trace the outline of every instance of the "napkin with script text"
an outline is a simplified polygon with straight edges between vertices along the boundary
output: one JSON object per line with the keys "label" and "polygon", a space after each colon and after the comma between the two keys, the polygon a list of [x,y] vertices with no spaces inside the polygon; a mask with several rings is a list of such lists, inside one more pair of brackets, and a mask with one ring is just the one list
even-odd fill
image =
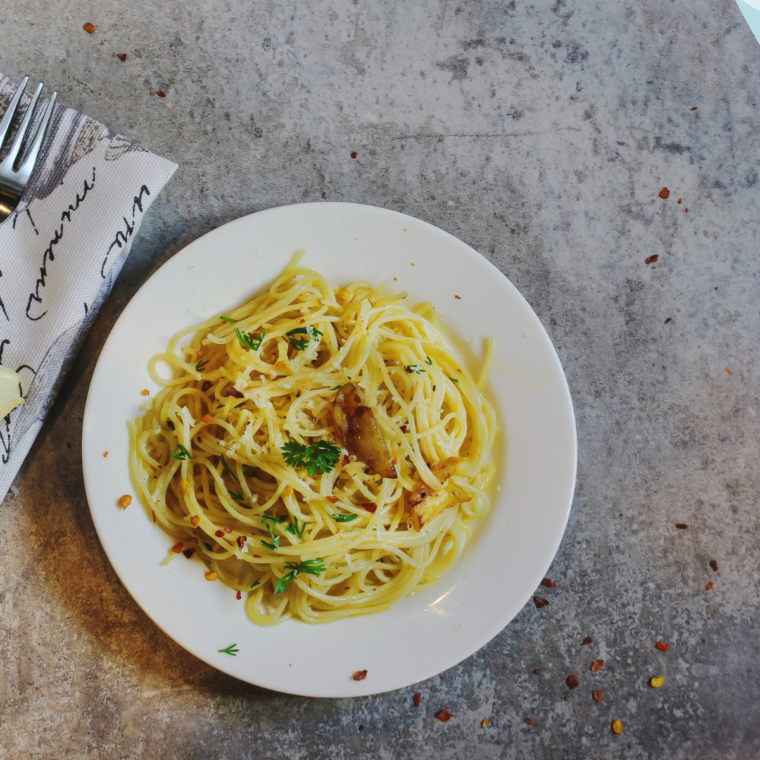
{"label": "napkin with script text", "polygon": [[[0,424],[0,502],[4,498],[34,440],[55,397],[62,377],[118,276],[146,211],[178,166],[143,149],[93,119],[74,110],[57,105],[38,165],[15,213],[0,225],[0,365],[19,373],[25,404],[14,409]],[[6,111],[17,86],[0,73],[0,116]]]}

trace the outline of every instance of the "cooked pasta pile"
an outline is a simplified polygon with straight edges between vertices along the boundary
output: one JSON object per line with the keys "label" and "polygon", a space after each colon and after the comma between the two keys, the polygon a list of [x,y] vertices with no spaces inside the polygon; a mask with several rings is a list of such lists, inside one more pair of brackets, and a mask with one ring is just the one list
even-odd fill
{"label": "cooked pasta pile", "polygon": [[[489,460],[496,429],[494,411],[472,378],[447,347],[436,326],[437,316],[429,303],[409,310],[403,297],[360,281],[335,290],[319,273],[300,267],[301,251],[267,291],[234,310],[181,333],[150,364],[151,377],[163,387],[144,416],[130,423],[132,477],[150,516],[175,540],[166,562],[181,554],[200,556],[207,566],[206,577],[247,595],[246,613],[257,625],[275,625],[292,616],[313,624],[381,610],[438,579],[461,556],[472,521],[489,511],[485,489],[494,472]],[[175,379],[165,380],[156,370],[161,360],[175,368]]]}

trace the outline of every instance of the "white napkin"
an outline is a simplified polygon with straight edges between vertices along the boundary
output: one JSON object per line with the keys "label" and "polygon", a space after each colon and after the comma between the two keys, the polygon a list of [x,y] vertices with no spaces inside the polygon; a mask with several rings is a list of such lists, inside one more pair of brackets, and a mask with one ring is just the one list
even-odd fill
{"label": "white napkin", "polygon": [[[0,365],[19,373],[25,404],[16,408],[0,424],[0,502],[4,498],[38,432],[68,366],[117,277],[128,254],[146,211],[178,166],[148,152],[89,117],[58,104],[36,169],[15,213],[0,226]],[[17,86],[0,73],[0,116],[5,112]]]}

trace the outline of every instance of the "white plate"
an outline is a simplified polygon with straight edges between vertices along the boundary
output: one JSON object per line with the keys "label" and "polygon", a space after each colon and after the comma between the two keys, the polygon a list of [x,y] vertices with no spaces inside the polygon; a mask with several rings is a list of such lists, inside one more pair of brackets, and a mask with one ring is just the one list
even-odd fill
{"label": "white plate", "polygon": [[[360,696],[398,689],[440,673],[470,656],[501,631],[529,600],[555,556],[569,516],[576,473],[576,434],[570,394],[558,357],[538,318],[514,286],[490,263],[464,243],[425,222],[388,210],[354,204],[318,203],[274,208],[233,221],[198,239],[162,266],[140,289],[117,322],[101,354],[90,387],[84,419],[83,458],[86,489],[96,529],[114,569],[139,605],[174,640],[208,664],[240,679],[277,691],[320,697]],[[495,359],[487,394],[495,405],[501,429],[496,452],[498,486],[490,515],[481,521],[459,563],[435,585],[381,613],[317,626],[291,620],[272,628],[257,627],[246,618],[243,604],[228,587],[203,580],[203,564],[180,557],[162,568],[171,540],[149,520],[136,498],[127,511],[116,506],[120,495],[135,492],[128,472],[128,421],[141,414],[142,388],[158,391],[146,372],[149,358],[163,351],[174,333],[242,303],[277,276],[298,248],[307,249],[303,264],[323,273],[334,285],[362,279],[407,290],[412,304],[430,299],[441,313],[456,349],[471,369],[478,369],[482,338],[493,332],[496,338]],[[218,651],[233,643],[240,649],[236,657]],[[353,681],[353,672],[367,669],[366,680]]]}

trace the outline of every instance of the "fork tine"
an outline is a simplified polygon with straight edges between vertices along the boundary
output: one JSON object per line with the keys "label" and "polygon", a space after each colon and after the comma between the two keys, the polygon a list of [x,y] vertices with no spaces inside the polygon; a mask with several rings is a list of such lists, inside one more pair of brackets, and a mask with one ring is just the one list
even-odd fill
{"label": "fork tine", "polygon": [[17,172],[19,181],[25,184],[27,183],[35,166],[43,142],[45,138],[54,112],[57,96],[57,92],[54,91],[51,97],[44,114],[38,126],[30,148],[23,163]]}
{"label": "fork tine", "polygon": [[15,94],[11,101],[5,114],[0,122],[0,150],[5,141],[6,136],[14,117],[25,88],[29,80],[26,75],[18,86]]}
{"label": "fork tine", "polygon": [[41,82],[37,87],[13,142],[5,158],[1,164],[11,170],[16,161],[34,113],[43,85]]}

